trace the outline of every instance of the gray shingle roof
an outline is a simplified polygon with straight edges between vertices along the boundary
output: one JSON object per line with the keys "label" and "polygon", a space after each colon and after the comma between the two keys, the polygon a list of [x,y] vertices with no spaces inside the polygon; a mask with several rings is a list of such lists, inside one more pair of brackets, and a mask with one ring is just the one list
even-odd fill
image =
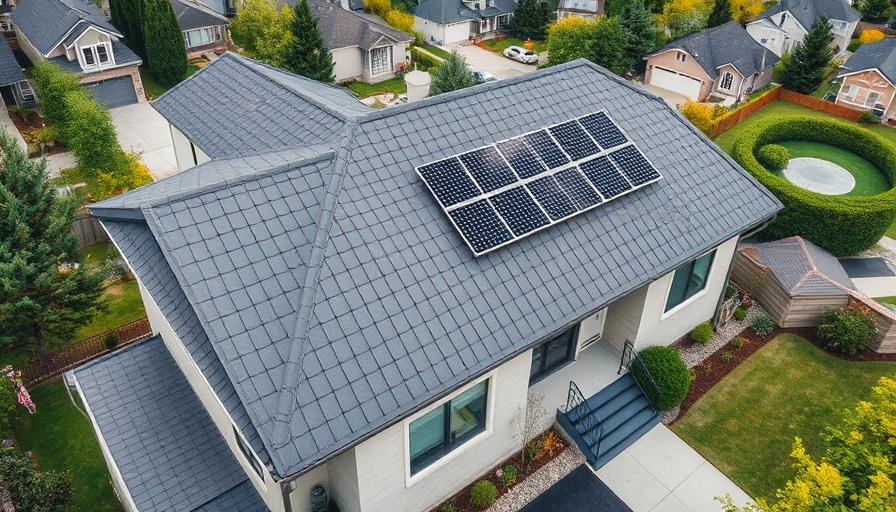
{"label": "gray shingle roof", "polygon": [[473,10],[466,6],[462,0],[422,0],[413,12],[415,16],[440,24],[450,24],[470,20],[479,20],[484,18],[513,13],[517,5],[515,0],[494,0],[492,6],[488,5],[489,0],[480,0],[480,4],[485,7],[478,10]]}
{"label": "gray shingle roof", "polygon": [[896,85],[896,38],[885,38],[881,40],[861,45],[856,51],[841,67],[839,75],[843,75],[866,70],[877,69],[889,80]]}
{"label": "gray shingle roof", "polygon": [[84,401],[91,412],[138,510],[210,510],[206,505],[222,498],[214,510],[239,512],[262,511],[267,509],[256,491],[247,494],[243,484],[248,483],[246,475],[165,346],[161,338],[157,336],[74,370]]}
{"label": "gray shingle roof", "polygon": [[791,296],[847,295],[849,290],[856,290],[854,285],[837,259],[825,250],[800,237],[792,237],[767,243],[744,245],[740,250],[745,251],[771,270]]}
{"label": "gray shingle roof", "polygon": [[75,25],[82,23],[97,26],[122,38],[121,33],[107,21],[105,16],[96,4],[89,0],[21,0],[13,11],[11,17],[12,21],[36,48],[45,56],[61,42]]}
{"label": "gray shingle roof", "polygon": [[169,121],[212,158],[261,153],[293,147],[308,146],[332,142],[338,138],[351,118],[372,111],[346,89],[325,84],[289,73],[228,52],[151,103]]}
{"label": "gray shingle roof", "polygon": [[[115,62],[118,67],[135,64],[139,65],[143,62],[136,54],[120,41],[112,41],[112,52],[115,58]],[[47,60],[59,66],[65,70],[74,73],[81,74],[86,73],[81,67],[77,59],[70,62],[64,54]],[[97,71],[104,72],[109,68],[105,68]]]}
{"label": "gray shingle roof", "polygon": [[852,23],[861,19],[861,14],[845,0],[782,0],[767,8],[750,22],[762,20],[787,11],[808,31],[814,22],[823,16],[827,16],[829,19],[845,21]]}
{"label": "gray shingle roof", "polygon": [[334,4],[321,0],[310,0],[309,5],[313,15],[318,21],[318,25],[329,50],[357,46],[364,50],[368,50],[385,38],[385,42],[380,44],[392,44],[400,42],[409,42],[414,39],[408,34],[383,24],[372,21],[356,13],[341,8],[338,4]]}
{"label": "gray shingle roof", "polygon": [[225,17],[212,10],[203,4],[189,0],[170,0],[171,5],[177,19],[179,27],[183,31],[207,27],[229,25],[229,20]]}
{"label": "gray shingle roof", "polygon": [[[581,59],[538,72],[371,113],[348,122],[332,157],[297,161],[276,170],[258,168],[258,178],[186,189],[176,198],[161,192],[155,199],[138,191],[92,207],[100,217],[145,218],[264,442],[279,476],[294,474],[390,424],[636,288],[765,219],[781,208],[780,203],[719,149],[658,98]],[[416,166],[598,110],[607,110],[664,175],[664,180],[479,258],[474,257],[414,171]],[[481,116],[479,104],[496,105],[505,115]],[[210,171],[218,164],[214,160],[202,167]],[[720,211],[737,211],[739,215],[718,215]]]}
{"label": "gray shingle roof", "polygon": [[601,2],[598,0],[560,0],[558,6],[558,10],[565,10],[575,12],[585,12],[599,14],[602,10]]}
{"label": "gray shingle roof", "polygon": [[694,33],[669,43],[647,57],[673,49],[680,49],[685,51],[696,60],[712,79],[718,78],[718,68],[727,64],[733,65],[743,76],[748,77],[755,73],[762,73],[776,64],[781,59],[766,49],[756,41],[735,21]]}
{"label": "gray shingle roof", "polygon": [[0,86],[10,85],[26,79],[22,69],[16,60],[7,40],[1,37],[2,41],[0,41]]}

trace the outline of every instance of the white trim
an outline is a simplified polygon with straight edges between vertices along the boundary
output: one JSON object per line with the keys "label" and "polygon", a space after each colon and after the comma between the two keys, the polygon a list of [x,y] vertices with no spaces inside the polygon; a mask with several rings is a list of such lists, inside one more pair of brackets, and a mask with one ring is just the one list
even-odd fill
{"label": "white trim", "polygon": [[[871,71],[875,72],[885,81],[896,90],[896,86],[881,72],[879,68],[867,68],[849,73],[838,74],[836,78],[844,78]],[[844,82],[845,85],[845,79]]]}
{"label": "white trim", "polygon": [[[655,64],[651,65],[652,69],[660,69],[660,70],[675,74],[700,82],[701,88],[705,82],[703,79],[694,76],[689,74],[685,73],[666,67],[659,65]],[[653,77],[651,74],[651,82]]]}
{"label": "white trim", "polygon": [[[258,465],[262,472],[268,472],[268,470],[244,435],[239,427],[232,419],[229,414],[227,414],[232,426],[233,432],[239,436],[237,443],[243,442],[242,443],[251,455],[253,459]],[[249,464],[253,471],[249,472],[251,478],[253,477],[261,483],[267,489],[267,483],[263,475],[255,471],[253,466]],[[240,448],[240,455],[245,457],[245,455]],[[217,398],[217,396],[212,387],[213,393]],[[226,415],[226,409],[224,409],[225,413]],[[201,370],[199,373],[202,374]]]}
{"label": "white trim", "polygon": [[92,30],[96,31],[103,35],[105,35],[110,38],[110,45],[111,43],[111,37],[117,37],[113,34],[94,25],[89,25],[89,27],[83,32],[73,41],[71,45],[64,45],[65,49],[70,49],[76,45],[81,38],[85,35]]}
{"label": "white trim", "polygon": [[[706,294],[710,283],[716,268],[717,259],[714,255],[708,272],[705,279],[705,284],[701,290],[674,307],[662,313],[659,319],[662,321],[680,311]],[[664,309],[670,293],[673,282],[675,273],[683,266],[699,259],[708,254],[718,250],[719,245],[687,261],[666,275],[672,275],[673,279],[669,279],[663,302],[663,309]]]}
{"label": "white trim", "polygon": [[[50,47],[49,52],[51,52],[57,47],[61,44],[68,49],[64,44],[65,39],[73,32],[80,24],[85,23],[89,25],[89,27],[97,29],[102,31],[108,34],[113,35],[117,38],[123,38],[123,34],[110,32],[99,27],[85,20],[81,19],[59,39]],[[45,54],[44,55],[38,48],[38,52],[42,53],[46,59],[50,53]]]}
{"label": "white trim", "polygon": [[[100,42],[92,45],[77,46],[75,50],[77,59],[81,67],[84,72],[93,72],[108,69],[116,66],[110,42]],[[105,50],[107,59],[106,62],[101,62],[99,53],[96,49],[102,46]],[[86,51],[90,51],[94,59],[94,64],[87,64]]]}

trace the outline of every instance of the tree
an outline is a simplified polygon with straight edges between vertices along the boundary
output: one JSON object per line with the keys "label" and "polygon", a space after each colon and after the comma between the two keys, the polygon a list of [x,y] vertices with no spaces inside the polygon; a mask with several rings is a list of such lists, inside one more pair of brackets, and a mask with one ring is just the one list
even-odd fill
{"label": "tree", "polygon": [[145,60],[146,56],[143,28],[144,12],[144,0],[110,0],[110,13],[112,16],[113,25],[120,30],[125,37],[128,47],[139,56]]}
{"label": "tree", "polygon": [[40,99],[40,109],[49,124],[56,127],[65,141],[63,130],[66,117],[65,99],[68,94],[82,89],[80,82],[76,74],[67,72],[57,65],[46,60],[38,60],[33,67],[33,76],[37,94]]}
{"label": "tree", "polygon": [[732,13],[732,9],[729,0],[715,0],[713,7],[707,22],[707,28],[710,28],[722,25],[733,20]]}
{"label": "tree", "polygon": [[628,34],[616,17],[601,16],[593,22],[593,29],[592,61],[618,75],[623,75],[628,68],[625,52],[628,39]]}
{"label": "tree", "polygon": [[633,69],[640,68],[643,63],[642,59],[656,47],[656,26],[654,18],[644,0],[630,0],[623,8],[619,17],[619,22],[626,31],[627,41],[625,48],[626,65]]}
{"label": "tree", "polygon": [[556,65],[579,58],[593,58],[592,51],[594,44],[594,32],[592,22],[578,17],[570,17],[559,21],[551,26],[548,31],[547,47],[548,53],[548,65]]}
{"label": "tree", "polygon": [[741,25],[745,25],[747,21],[751,20],[760,14],[764,8],[764,3],[760,0],[731,0],[731,12],[734,19],[738,21]]}
{"label": "tree", "polygon": [[857,8],[865,18],[871,21],[882,21],[888,19],[892,11],[892,6],[889,0],[863,0],[857,4]]}
{"label": "tree", "polygon": [[244,0],[236,17],[232,20],[230,28],[231,36],[235,44],[241,47],[253,58],[277,67],[285,67],[284,57],[287,48],[292,42],[291,26],[294,18],[294,10],[286,5],[278,12],[276,0]]}
{"label": "tree", "polygon": [[547,4],[544,0],[520,0],[514,12],[510,28],[511,34],[515,37],[522,39],[544,40],[546,36],[546,28],[552,17],[550,10]]}
{"label": "tree", "polygon": [[385,14],[392,9],[392,4],[390,0],[364,0],[365,11],[376,15],[381,17],[385,17]]}
{"label": "tree", "polygon": [[297,74],[316,80],[324,82],[334,82],[334,65],[331,53],[324,42],[321,32],[306,0],[302,0],[295,5],[294,16],[291,26],[292,40],[285,50],[284,63],[287,69]]}
{"label": "tree", "polygon": [[705,0],[671,0],[663,6],[663,11],[658,17],[659,22],[667,28],[672,39],[678,39],[691,33],[699,31],[705,27],[712,5]]}
{"label": "tree", "polygon": [[782,59],[784,63],[782,67],[781,78],[784,88],[803,94],[810,94],[816,90],[822,82],[833,59],[833,45],[834,37],[831,24],[828,19],[823,17],[816,21],[802,41],[795,45],[789,59]]}
{"label": "tree", "polygon": [[73,195],[57,195],[56,187],[48,180],[45,161],[31,161],[9,134],[0,133],[0,265],[0,345],[33,348],[45,360],[52,345],[70,339],[77,328],[86,324],[106,306],[101,300],[103,293],[101,273],[80,264],[80,259],[72,226],[78,205]]}
{"label": "tree", "polygon": [[432,71],[432,80],[430,88],[430,96],[434,96],[440,94],[473,86],[475,82],[464,57],[459,54],[456,50],[452,50],[451,54],[448,59]]}
{"label": "tree", "polygon": [[144,29],[146,58],[152,77],[161,84],[169,87],[175,85],[184,79],[188,65],[183,36],[169,0],[145,0],[145,18]]}

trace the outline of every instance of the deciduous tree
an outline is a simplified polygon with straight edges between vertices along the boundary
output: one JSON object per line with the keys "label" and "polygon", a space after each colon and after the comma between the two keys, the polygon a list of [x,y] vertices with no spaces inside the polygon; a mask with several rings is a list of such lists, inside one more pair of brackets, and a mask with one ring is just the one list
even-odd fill
{"label": "deciduous tree", "polygon": [[456,50],[452,50],[451,54],[448,59],[432,71],[432,80],[430,88],[430,96],[434,96],[440,94],[473,86],[475,82],[464,57],[459,54]]}
{"label": "deciduous tree", "polygon": [[795,45],[789,59],[783,59],[783,63],[781,75],[782,83],[785,88],[802,94],[811,94],[820,86],[832,61],[833,55],[833,43],[834,37],[831,24],[827,18],[821,18],[812,25],[810,30],[803,40]]}
{"label": "deciduous tree", "polygon": [[604,67],[617,75],[623,75],[628,68],[625,52],[628,39],[628,34],[616,17],[601,16],[593,22],[593,40],[591,60],[597,64]]}
{"label": "deciduous tree", "polygon": [[294,16],[294,10],[286,5],[278,11],[276,0],[244,0],[236,16],[232,21],[230,28],[232,38],[235,44],[243,48],[248,55],[255,59],[277,67],[285,67],[285,53],[292,41],[291,27]]}
{"label": "deciduous tree", "polygon": [[873,21],[880,21],[885,20],[889,17],[893,10],[893,7],[889,0],[863,0],[857,4],[857,8],[866,19]]}
{"label": "deciduous tree", "polygon": [[742,25],[759,15],[764,10],[764,5],[761,0],[730,0],[732,17]]}
{"label": "deciduous tree", "polygon": [[560,64],[579,58],[593,58],[592,51],[595,36],[592,23],[582,18],[576,17],[570,17],[559,21],[551,26],[548,31],[547,47],[549,59],[547,64],[552,65]]}
{"label": "deciduous tree", "polygon": [[677,39],[689,34],[703,29],[706,25],[713,4],[706,0],[671,0],[663,6],[663,11],[658,17],[658,21],[667,28],[672,39]]}
{"label": "deciduous tree", "polygon": [[169,0],[145,0],[145,9],[144,30],[146,58],[152,77],[161,84],[169,87],[175,85],[184,79],[188,65],[183,36]]}
{"label": "deciduous tree", "polygon": [[710,28],[722,25],[733,20],[732,13],[732,9],[729,0],[715,0],[713,7],[707,22],[707,28]]}
{"label": "deciduous tree", "polygon": [[551,20],[552,16],[549,8],[547,4],[544,0],[520,0],[515,10],[510,29],[512,35],[521,39],[543,40],[546,36],[547,25]]}
{"label": "deciduous tree", "polygon": [[46,60],[38,60],[33,67],[33,76],[37,94],[40,99],[41,112],[49,124],[55,127],[64,138],[63,130],[66,117],[65,99],[68,94],[82,88],[77,75],[65,71],[57,65]]}
{"label": "deciduous tree", "polygon": [[292,39],[285,52],[284,63],[287,69],[297,74],[316,80],[324,82],[334,82],[334,64],[330,51],[324,42],[321,32],[306,0],[302,0],[295,6],[293,20],[291,26]]}

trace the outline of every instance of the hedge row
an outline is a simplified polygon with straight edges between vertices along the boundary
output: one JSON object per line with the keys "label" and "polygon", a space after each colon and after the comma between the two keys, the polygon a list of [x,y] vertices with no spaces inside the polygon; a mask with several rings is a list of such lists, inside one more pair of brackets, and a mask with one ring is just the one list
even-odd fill
{"label": "hedge row", "polygon": [[791,140],[811,141],[839,147],[860,155],[876,165],[892,185],[896,182],[896,145],[865,129],[839,121],[801,116],[791,116],[760,121],[737,138],[731,155],[739,164],[778,197],[785,207],[768,228],[769,234],[777,238],[800,235],[838,256],[847,256],[867,249],[876,244],[896,218],[896,188],[874,196],[830,196],[809,191],[771,173],[756,160],[755,152],[767,144]]}

